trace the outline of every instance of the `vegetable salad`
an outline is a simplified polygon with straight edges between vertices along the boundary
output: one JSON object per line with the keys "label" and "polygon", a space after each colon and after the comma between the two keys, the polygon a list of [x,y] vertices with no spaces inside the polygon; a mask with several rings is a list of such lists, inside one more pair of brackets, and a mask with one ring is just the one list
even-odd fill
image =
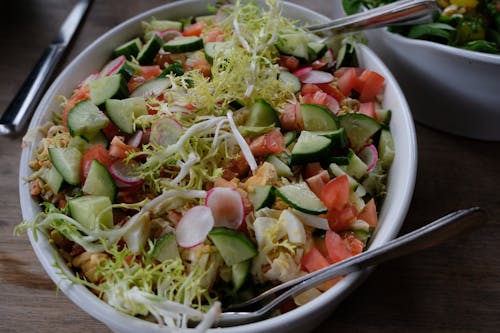
{"label": "vegetable salad", "polygon": [[[175,21],[153,18],[143,24],[143,34],[116,47],[108,64],[82,81],[62,102],[52,121],[39,129],[44,135],[30,164],[34,173],[28,178],[31,194],[39,200],[43,210],[34,221],[25,221],[17,229],[45,233],[75,274],[60,273],[73,282],[85,285],[113,307],[128,314],[173,327],[187,328],[190,320],[200,321],[199,327],[211,327],[223,305],[240,302],[269,287],[317,270],[362,252],[378,223],[377,211],[385,195],[387,173],[394,157],[394,146],[389,126],[391,111],[381,108],[385,80],[379,73],[356,66],[354,48],[347,40],[332,45],[281,16],[281,2],[270,0],[264,9],[251,2],[239,2],[212,9],[212,15]],[[300,306],[335,284],[337,279],[296,297],[293,306]]]}
{"label": "vegetable salad", "polygon": [[[500,2],[496,0],[436,0],[443,13],[432,23],[415,25],[408,27],[391,27],[390,30],[394,32],[399,33],[410,38],[423,39],[479,52],[490,53],[496,54],[500,53]],[[389,3],[394,2],[394,0],[343,0],[344,8],[347,14],[352,14],[359,11],[361,5],[372,8]]]}

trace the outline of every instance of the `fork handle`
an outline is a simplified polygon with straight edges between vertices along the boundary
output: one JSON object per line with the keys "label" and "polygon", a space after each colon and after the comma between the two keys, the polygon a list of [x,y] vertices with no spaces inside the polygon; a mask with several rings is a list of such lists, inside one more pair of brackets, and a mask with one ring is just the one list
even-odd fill
{"label": "fork handle", "polygon": [[55,69],[58,62],[63,54],[64,46],[59,44],[51,44],[44,52],[3,114],[0,119],[0,135],[13,135],[18,133],[23,130],[27,122],[33,113]]}

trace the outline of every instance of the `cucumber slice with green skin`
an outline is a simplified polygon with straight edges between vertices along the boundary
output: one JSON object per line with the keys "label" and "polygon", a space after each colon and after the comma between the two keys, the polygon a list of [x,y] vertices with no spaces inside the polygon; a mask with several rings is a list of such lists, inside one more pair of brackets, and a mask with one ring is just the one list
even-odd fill
{"label": "cucumber slice with green skin", "polygon": [[208,42],[204,44],[205,57],[210,64],[213,64],[213,60],[219,55],[223,54],[224,50],[226,50],[230,48],[230,43],[228,42]]}
{"label": "cucumber slice with green skin", "polygon": [[226,265],[231,266],[252,258],[257,254],[257,250],[254,244],[242,233],[238,231],[225,228],[219,227],[213,229],[209,232],[208,236],[218,250]]}
{"label": "cucumber slice with green skin", "polygon": [[168,52],[177,53],[191,52],[203,49],[204,45],[202,37],[190,36],[185,37],[178,37],[174,39],[169,41],[163,45],[163,49]]}
{"label": "cucumber slice with green skin", "polygon": [[376,112],[376,116],[380,123],[386,126],[389,126],[391,118],[392,118],[392,111],[389,109],[378,109],[374,112]]}
{"label": "cucumber slice with green skin", "polygon": [[297,136],[297,133],[294,131],[289,131],[284,134],[284,138],[285,146],[287,146],[287,147],[294,142]]}
{"label": "cucumber slice with green skin", "polygon": [[287,86],[291,87],[292,92],[296,93],[300,91],[302,86],[299,79],[294,75],[291,73],[287,71],[281,71],[279,75],[279,80]]}
{"label": "cucumber slice with green skin", "polygon": [[89,83],[91,100],[94,104],[98,106],[104,103],[108,99],[113,98],[120,99],[128,97],[128,90],[127,83],[124,78],[121,74],[115,74],[95,80]]}
{"label": "cucumber slice with green skin", "polygon": [[182,22],[179,21],[165,20],[152,19],[149,23],[150,27],[146,27],[152,29],[152,30],[161,31],[169,29],[175,29],[181,31],[182,29]]}
{"label": "cucumber slice with green skin", "polygon": [[90,146],[90,145],[87,140],[80,136],[72,136],[68,144],[68,147],[74,148],[78,149],[81,153],[85,152]]}
{"label": "cucumber slice with green skin", "polygon": [[341,127],[345,128],[348,139],[352,148],[356,151],[362,147],[371,137],[381,129],[382,125],[374,119],[366,115],[358,113],[349,113],[338,117],[340,122]]}
{"label": "cucumber slice with green skin", "polygon": [[385,129],[382,129],[379,140],[378,146],[379,162],[384,169],[388,170],[392,164],[395,156],[395,150],[394,143],[392,135],[390,131]]}
{"label": "cucumber slice with green skin", "polygon": [[181,76],[184,74],[184,70],[181,64],[176,62],[176,63],[171,64],[164,69],[160,75],[160,77],[164,77],[167,75],[173,74],[175,76]]}
{"label": "cucumber slice with green skin", "polygon": [[299,183],[286,185],[276,189],[276,193],[288,204],[293,208],[305,213],[316,215],[326,213],[327,209],[318,197],[312,192],[307,184],[303,182]]}
{"label": "cucumber slice with green skin", "polygon": [[279,118],[277,113],[271,105],[262,99],[257,99],[251,108],[250,115],[248,119],[245,124],[245,126],[260,127],[264,127],[273,125],[279,127],[280,125]]}
{"label": "cucumber slice with green skin", "polygon": [[335,163],[331,163],[329,166],[329,171],[336,177],[344,175],[347,175],[350,187],[351,190],[355,192],[359,185],[359,183],[353,177],[346,173],[346,172],[342,167]]}
{"label": "cucumber slice with green skin", "polygon": [[330,131],[337,130],[339,127],[338,118],[326,107],[314,104],[300,104],[300,110],[302,115],[304,126],[304,130],[309,131]]}
{"label": "cucumber slice with green skin", "polygon": [[154,32],[147,42],[141,49],[137,56],[137,60],[139,64],[145,66],[152,65],[156,56],[163,45],[163,40],[156,34]]}
{"label": "cucumber slice with green skin", "polygon": [[348,143],[348,141],[346,133],[344,128],[339,128],[339,129],[331,131],[317,131],[312,133],[323,136],[328,138],[332,140],[332,147],[341,149],[347,147]]}
{"label": "cucumber slice with green skin", "polygon": [[271,207],[275,200],[275,195],[274,191],[273,186],[269,185],[257,185],[253,186],[253,190],[249,194],[249,198],[255,211],[259,210],[265,207]]}
{"label": "cucumber slice with green skin", "polygon": [[113,225],[113,221],[112,204],[110,200],[107,196],[100,196],[88,195],[75,198],[69,200],[68,205],[70,213],[73,218],[84,226],[92,230],[94,230],[100,226],[107,228],[111,228]]}
{"label": "cucumber slice with green skin", "polygon": [[132,97],[130,98],[121,100],[113,99],[109,99],[105,102],[105,106],[106,112],[112,122],[122,131],[127,134],[132,134],[134,131],[134,119],[142,115],[147,114],[147,106],[144,97]]}
{"label": "cucumber slice with green skin", "polygon": [[90,168],[82,189],[83,192],[90,195],[105,196],[109,198],[113,203],[115,199],[117,192],[117,188],[114,180],[107,168],[103,164],[96,160],[93,160],[91,163]]}
{"label": "cucumber slice with green skin", "polygon": [[290,167],[282,160],[277,156],[273,154],[266,156],[266,161],[270,163],[275,167],[277,175],[280,177],[292,177],[293,173]]}
{"label": "cucumber slice with green skin", "polygon": [[52,192],[56,194],[60,192],[59,191],[61,187],[64,180],[64,179],[54,166],[51,168],[44,168],[41,174],[41,178],[47,185]]}
{"label": "cucumber slice with green skin", "polygon": [[342,165],[341,168],[349,175],[358,180],[361,180],[367,173],[368,166],[358,157],[352,149],[349,149],[347,156],[348,160],[348,164],[346,165]]}
{"label": "cucumber slice with green skin", "polygon": [[319,42],[310,42],[307,44],[309,59],[309,61],[313,61],[320,58],[325,54],[328,49],[328,47],[325,43]]}
{"label": "cucumber slice with green skin", "polygon": [[67,118],[67,123],[70,130],[70,134],[73,136],[81,136],[88,140],[96,135],[109,124],[109,120],[103,112],[94,104],[89,100],[78,102],[69,112]]}
{"label": "cucumber slice with green skin", "polygon": [[174,260],[180,257],[174,232],[170,231],[161,236],[155,243],[152,253],[154,258],[162,262],[166,260]]}
{"label": "cucumber slice with green skin", "polygon": [[297,58],[303,62],[309,62],[309,50],[307,45],[308,41],[307,35],[303,33],[298,32],[296,33],[288,33],[279,35],[277,39],[276,46],[279,52],[285,55],[293,56]]}
{"label": "cucumber slice with green skin", "polygon": [[130,97],[147,97],[152,95],[156,96],[161,94],[165,90],[171,87],[172,84],[170,78],[161,77],[163,78],[157,78],[146,82],[136,88],[130,95]]}
{"label": "cucumber slice with green skin", "polygon": [[81,165],[82,153],[76,148],[70,147],[72,148],[48,148],[49,158],[52,164],[57,170],[63,178],[68,184],[76,186],[80,184],[81,178]]}
{"label": "cucumber slice with green skin", "polygon": [[99,131],[94,135],[92,137],[88,138],[88,142],[89,146],[95,145],[96,144],[100,144],[104,146],[106,148],[108,148],[109,144],[109,141],[105,134],[104,135],[103,131]]}
{"label": "cucumber slice with green skin", "polygon": [[129,60],[133,59],[131,58],[133,57],[137,57],[137,56],[142,48],[142,41],[137,37],[117,47],[113,52],[114,56],[117,57],[121,55],[123,55]]}
{"label": "cucumber slice with green skin", "polygon": [[331,150],[331,141],[329,138],[306,131],[302,131],[297,141],[292,150],[291,155],[291,164],[294,165],[299,164],[303,164],[325,160],[329,157]]}
{"label": "cucumber slice with green skin", "polygon": [[[121,74],[123,78],[127,83],[135,73],[136,72],[136,68],[129,62],[127,61],[123,63],[119,69],[118,68],[117,74]],[[128,93],[128,88],[127,90],[127,95]]]}
{"label": "cucumber slice with green skin", "polygon": [[234,288],[234,292],[240,289],[245,282],[248,275],[250,271],[251,264],[251,260],[245,260],[231,266],[232,276],[232,280]]}

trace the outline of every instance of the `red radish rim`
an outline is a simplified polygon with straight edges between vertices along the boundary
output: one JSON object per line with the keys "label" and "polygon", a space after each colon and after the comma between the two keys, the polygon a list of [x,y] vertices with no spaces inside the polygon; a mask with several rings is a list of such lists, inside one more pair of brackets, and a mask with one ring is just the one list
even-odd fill
{"label": "red radish rim", "polygon": [[106,65],[103,68],[100,73],[101,76],[109,76],[115,74],[119,69],[126,61],[126,57],[123,55],[120,56],[112,60]]}
{"label": "red radish rim", "polygon": [[[236,189],[225,187],[215,187],[210,189],[207,193],[205,201],[205,205],[210,208],[214,217],[214,225],[220,227],[226,227],[232,229],[238,229],[244,221],[245,211],[243,199]],[[222,206],[226,207],[226,212],[230,211],[235,216],[229,216],[222,211],[217,210]]]}
{"label": "red radish rim", "polygon": [[[112,176],[116,181],[117,187],[123,187],[139,185],[143,182],[143,179],[139,177],[134,175],[130,175],[133,166],[130,165],[135,162],[131,161],[129,162],[130,164],[126,164],[122,159],[118,159],[109,166],[109,170]],[[119,186],[123,184],[125,186]]]}
{"label": "red radish rim", "polygon": [[303,75],[305,75],[313,70],[312,67],[308,66],[309,67],[305,67],[298,69],[292,73],[294,75],[300,79]]}
{"label": "red radish rim", "polygon": [[137,131],[127,140],[127,145],[138,148],[142,142],[144,132],[141,130]]}
{"label": "red radish rim", "polygon": [[[173,28],[168,28],[170,29],[167,29],[159,31],[155,31],[155,32],[163,41],[165,43],[177,37],[181,37],[182,35],[181,31],[177,29]],[[165,39],[165,36],[168,34],[172,34],[172,38]]]}
{"label": "red radish rim", "polygon": [[376,148],[373,144],[370,144],[365,146],[358,152],[358,156],[361,160],[367,164],[367,171],[371,171],[376,165],[378,161],[378,152]]}
{"label": "red radish rim", "polygon": [[175,232],[178,245],[184,248],[192,248],[204,242],[208,234],[214,225],[214,220],[211,209],[206,206],[195,206],[190,209],[183,215],[176,228]]}

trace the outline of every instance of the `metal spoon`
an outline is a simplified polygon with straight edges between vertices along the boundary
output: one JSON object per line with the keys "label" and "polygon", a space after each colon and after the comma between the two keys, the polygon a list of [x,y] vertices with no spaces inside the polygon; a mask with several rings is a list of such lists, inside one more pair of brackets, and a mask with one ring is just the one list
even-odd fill
{"label": "metal spoon", "polygon": [[312,32],[326,31],[327,30],[333,33],[342,33],[389,26],[394,25],[407,25],[431,22],[440,12],[439,5],[433,0],[403,0],[352,15],[333,20],[329,22],[306,27],[306,29]]}
{"label": "metal spoon", "polygon": [[[267,291],[260,295],[246,302],[232,306],[224,310],[216,322],[216,326],[233,326],[250,323],[263,319],[276,309],[287,299],[319,285],[334,278],[356,271],[376,265],[386,261],[434,246],[446,240],[476,228],[484,224],[487,220],[485,212],[478,207],[453,212],[431,223],[400,237],[394,239],[381,246],[369,250],[331,266],[280,285]],[[255,311],[243,311],[270,297],[275,296],[273,300]]]}

